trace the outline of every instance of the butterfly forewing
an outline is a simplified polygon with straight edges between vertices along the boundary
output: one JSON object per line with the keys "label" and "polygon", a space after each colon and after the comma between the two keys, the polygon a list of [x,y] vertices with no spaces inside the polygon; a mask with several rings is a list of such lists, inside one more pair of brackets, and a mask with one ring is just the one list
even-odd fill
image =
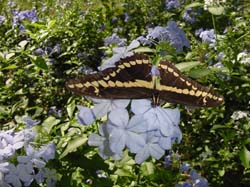
{"label": "butterfly forewing", "polygon": [[151,68],[152,66],[147,56],[138,54],[131,57],[129,57],[116,63],[115,67],[109,68],[97,73],[87,75],[84,77],[79,79],[71,80],[67,83],[67,87],[76,93],[80,95],[84,95],[101,98],[115,99],[146,98],[151,98],[153,86],[152,85]]}
{"label": "butterfly forewing", "polygon": [[181,73],[175,66],[168,62],[164,61],[163,61],[159,64],[158,68],[160,72],[160,85],[158,88],[159,94],[159,98],[166,101],[173,103],[184,104],[184,105],[195,106],[210,107],[217,106],[223,103],[223,97],[218,94],[213,90],[194,81],[182,74]]}

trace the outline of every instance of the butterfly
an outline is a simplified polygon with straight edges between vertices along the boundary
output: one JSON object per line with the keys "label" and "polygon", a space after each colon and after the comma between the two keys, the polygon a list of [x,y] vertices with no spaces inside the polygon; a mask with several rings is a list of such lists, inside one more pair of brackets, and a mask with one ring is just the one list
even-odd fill
{"label": "butterfly", "polygon": [[110,67],[99,72],[87,75],[81,78],[69,80],[66,84],[68,88],[77,94],[99,98],[114,99],[140,99],[151,98],[153,106],[159,105],[161,101],[198,107],[213,107],[221,105],[224,101],[223,97],[212,89],[208,87],[204,86],[182,74],[173,64],[167,61],[160,61],[157,66],[154,66],[147,55],[141,54],[136,54],[121,60],[115,63],[115,67]]}

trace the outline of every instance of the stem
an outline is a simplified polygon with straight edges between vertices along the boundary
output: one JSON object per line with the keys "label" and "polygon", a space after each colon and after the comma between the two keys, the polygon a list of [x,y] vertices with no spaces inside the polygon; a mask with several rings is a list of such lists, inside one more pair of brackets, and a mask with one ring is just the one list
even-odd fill
{"label": "stem", "polygon": [[236,41],[238,41],[249,34],[250,34],[250,32],[248,32],[244,34],[243,35],[236,39]]}
{"label": "stem", "polygon": [[214,15],[212,13],[212,19],[214,30],[215,36],[216,42],[217,40],[217,32],[216,28],[215,19]]}

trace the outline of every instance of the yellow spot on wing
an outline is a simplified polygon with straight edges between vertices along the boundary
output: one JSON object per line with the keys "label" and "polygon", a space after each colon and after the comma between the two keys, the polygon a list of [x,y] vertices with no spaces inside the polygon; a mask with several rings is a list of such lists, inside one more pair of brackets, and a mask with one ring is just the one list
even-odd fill
{"label": "yellow spot on wing", "polygon": [[176,77],[180,76],[179,75],[178,73],[174,72],[173,71],[173,75]]}
{"label": "yellow spot on wing", "polygon": [[195,96],[198,97],[202,94],[202,91],[198,91],[200,90],[196,91]]}
{"label": "yellow spot on wing", "polygon": [[173,72],[174,70],[173,69],[168,67],[168,69],[166,69],[170,72]]}
{"label": "yellow spot on wing", "polygon": [[89,82],[87,82],[83,85],[88,88],[89,87],[93,85]]}
{"label": "yellow spot on wing", "polygon": [[197,90],[197,87],[192,86],[193,91],[194,90]]}
{"label": "yellow spot on wing", "polygon": [[83,88],[85,86],[81,83],[78,83],[74,85],[78,88]]}
{"label": "yellow spot on wing", "polygon": [[74,88],[74,84],[68,84],[69,89],[70,88]]}
{"label": "yellow spot on wing", "polygon": [[136,63],[137,62],[133,61],[128,62],[132,65],[136,65]]}
{"label": "yellow spot on wing", "polygon": [[96,87],[100,86],[99,85],[97,81],[94,81],[90,83]]}
{"label": "yellow spot on wing", "polygon": [[189,94],[189,90],[188,89],[184,89],[182,90],[183,94]]}
{"label": "yellow spot on wing", "polygon": [[122,64],[117,66],[119,67],[117,68],[123,69],[126,67]]}
{"label": "yellow spot on wing", "polygon": [[110,76],[107,76],[102,79],[106,80],[109,80],[110,78]]}
{"label": "yellow spot on wing", "polygon": [[187,81],[186,82],[187,86],[191,86],[191,83]]}
{"label": "yellow spot on wing", "polygon": [[195,93],[194,90],[192,90],[188,93],[192,96],[196,94]]}
{"label": "yellow spot on wing", "polygon": [[115,77],[116,76],[116,72],[115,71],[111,73],[110,72],[110,76]]}
{"label": "yellow spot on wing", "polygon": [[142,64],[144,62],[141,60],[136,60],[137,65],[138,64]]}
{"label": "yellow spot on wing", "polygon": [[143,63],[146,64],[150,63],[149,62],[147,59],[143,59]]}
{"label": "yellow spot on wing", "polygon": [[168,66],[166,65],[161,64],[160,67],[163,69],[167,70],[168,68]]}
{"label": "yellow spot on wing", "polygon": [[108,85],[105,81],[101,80],[97,82],[101,85],[101,86],[105,88],[109,86]]}
{"label": "yellow spot on wing", "polygon": [[208,93],[207,92],[203,92],[202,95],[203,97],[207,96]]}
{"label": "yellow spot on wing", "polygon": [[123,87],[123,83],[119,81],[116,81],[115,83],[117,87]]}
{"label": "yellow spot on wing", "polygon": [[108,85],[111,87],[115,87],[115,83],[112,81],[108,81]]}
{"label": "yellow spot on wing", "polygon": [[129,67],[131,67],[130,63],[124,63],[124,66]]}

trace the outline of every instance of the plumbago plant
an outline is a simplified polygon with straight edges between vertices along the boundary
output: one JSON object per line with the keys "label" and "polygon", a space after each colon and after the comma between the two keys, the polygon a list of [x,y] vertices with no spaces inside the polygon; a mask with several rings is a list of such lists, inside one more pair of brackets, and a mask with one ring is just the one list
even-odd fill
{"label": "plumbago plant", "polygon": [[[0,186],[116,186],[175,186],[180,187],[203,186],[249,186],[250,181],[249,114],[250,87],[249,50],[249,2],[231,1],[191,1],[171,0],[161,1],[157,0],[145,1],[101,1],[97,0],[84,2],[75,0],[70,2],[52,1],[33,1],[29,3],[14,1],[2,1],[0,8],[0,169]],[[154,62],[162,58],[175,64],[178,69],[192,78],[212,87],[216,87],[225,99],[224,105],[214,108],[202,108],[194,109],[184,106],[166,104],[152,107],[150,100],[104,100],[75,95],[65,88],[65,80],[111,67],[118,61],[136,53],[147,53]],[[158,74],[153,70],[151,74]]]}

